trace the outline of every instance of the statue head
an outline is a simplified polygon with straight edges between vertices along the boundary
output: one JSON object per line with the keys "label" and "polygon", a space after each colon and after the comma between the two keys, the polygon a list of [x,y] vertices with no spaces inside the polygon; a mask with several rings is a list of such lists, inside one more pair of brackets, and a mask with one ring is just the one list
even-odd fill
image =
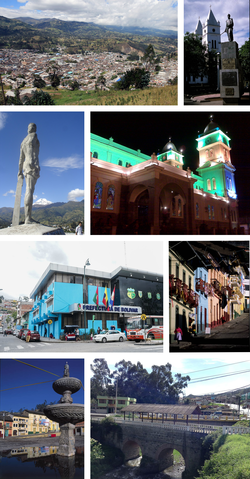
{"label": "statue head", "polygon": [[28,133],[31,133],[36,132],[36,124],[32,123],[31,122],[28,126]]}

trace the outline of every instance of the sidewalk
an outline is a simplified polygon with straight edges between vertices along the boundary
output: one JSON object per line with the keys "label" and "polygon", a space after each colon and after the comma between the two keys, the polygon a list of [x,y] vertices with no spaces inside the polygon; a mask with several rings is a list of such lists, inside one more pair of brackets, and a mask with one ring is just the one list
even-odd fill
{"label": "sidewalk", "polygon": [[218,326],[212,329],[209,335],[202,334],[192,338],[190,341],[181,341],[181,344],[174,343],[170,345],[170,352],[187,351],[193,352],[206,351],[234,351],[241,352],[250,351],[249,334],[249,322],[250,318],[249,313],[244,313],[233,320]]}

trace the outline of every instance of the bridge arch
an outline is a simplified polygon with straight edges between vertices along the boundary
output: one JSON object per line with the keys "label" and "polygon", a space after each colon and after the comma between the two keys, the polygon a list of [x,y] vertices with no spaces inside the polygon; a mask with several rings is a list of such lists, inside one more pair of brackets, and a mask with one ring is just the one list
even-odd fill
{"label": "bridge arch", "polygon": [[126,461],[138,458],[140,455],[141,450],[140,445],[136,441],[129,439],[125,441],[122,447],[122,451],[124,455],[125,461]]}

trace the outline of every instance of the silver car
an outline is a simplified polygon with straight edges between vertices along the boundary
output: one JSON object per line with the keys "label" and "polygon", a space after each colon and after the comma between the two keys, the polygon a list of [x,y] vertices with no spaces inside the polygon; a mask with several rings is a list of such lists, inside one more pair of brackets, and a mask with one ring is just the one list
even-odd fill
{"label": "silver car", "polygon": [[117,330],[112,330],[104,331],[106,330],[102,331],[98,334],[94,335],[94,337],[93,339],[97,342],[102,342],[104,343],[108,341],[119,341],[121,342],[127,339],[125,333],[121,332]]}

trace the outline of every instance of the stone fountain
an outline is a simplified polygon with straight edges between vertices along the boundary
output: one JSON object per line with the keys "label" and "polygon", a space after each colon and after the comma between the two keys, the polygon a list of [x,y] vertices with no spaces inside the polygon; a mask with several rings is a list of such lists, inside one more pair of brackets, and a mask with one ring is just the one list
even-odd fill
{"label": "stone fountain", "polygon": [[44,408],[44,412],[47,417],[52,420],[59,423],[61,433],[59,441],[59,447],[56,455],[68,457],[74,456],[76,451],[75,446],[74,425],[84,420],[84,404],[73,404],[72,394],[80,390],[82,384],[80,380],[69,376],[69,366],[67,361],[64,368],[64,376],[56,380],[53,384],[54,391],[63,396],[56,405],[49,405]]}

